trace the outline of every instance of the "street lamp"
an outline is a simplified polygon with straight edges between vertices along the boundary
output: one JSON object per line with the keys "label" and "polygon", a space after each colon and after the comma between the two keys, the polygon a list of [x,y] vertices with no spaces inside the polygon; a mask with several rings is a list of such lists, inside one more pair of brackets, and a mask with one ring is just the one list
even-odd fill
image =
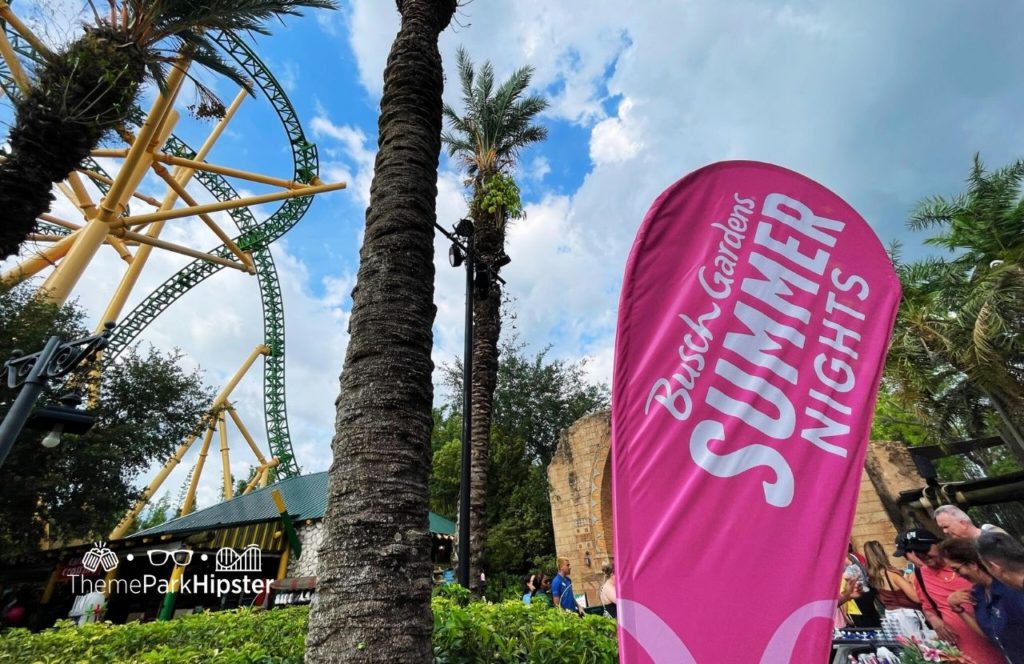
{"label": "street lamp", "polygon": [[32,413],[33,407],[49,380],[65,376],[75,369],[82,361],[93,356],[108,345],[114,323],[108,322],[100,334],[63,343],[58,336],[51,336],[42,350],[27,356],[16,350],[12,358],[5,363],[8,387],[12,389],[22,388],[0,426],[0,467],[4,463],[16,439],[26,425],[41,428],[51,428],[51,432],[43,439],[44,446],[55,447],[59,442],[61,432],[82,433],[91,426],[93,418],[74,407],[82,402],[78,395],[67,395],[60,400],[65,407],[46,407]]}
{"label": "street lamp", "polygon": [[452,242],[449,252],[449,261],[453,268],[465,264],[466,274],[463,380],[463,410],[460,481],[458,551],[458,582],[465,587],[469,588],[469,527],[470,523],[469,506],[469,489],[471,469],[470,439],[471,435],[471,397],[474,296],[484,298],[488,295],[492,278],[504,284],[504,280],[497,274],[497,269],[509,263],[511,259],[502,251],[492,265],[476,262],[473,221],[463,218],[454,226],[454,235],[435,222],[434,226]]}

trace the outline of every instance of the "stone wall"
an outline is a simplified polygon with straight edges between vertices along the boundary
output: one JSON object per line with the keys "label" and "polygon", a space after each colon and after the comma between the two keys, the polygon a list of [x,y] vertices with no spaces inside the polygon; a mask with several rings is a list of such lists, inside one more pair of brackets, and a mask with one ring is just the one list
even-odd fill
{"label": "stone wall", "polygon": [[603,564],[613,560],[610,457],[610,411],[604,411],[580,419],[564,432],[548,469],[552,515],[557,556],[568,558],[572,564],[572,576],[577,594],[586,593],[589,606],[598,603],[598,591],[603,579],[601,571]]}
{"label": "stone wall", "polygon": [[307,576],[316,576],[318,563],[318,552],[324,536],[324,528],[322,519],[314,521],[307,521],[296,524],[296,531],[302,546],[302,555],[298,560],[293,556],[289,557],[287,576],[291,578]]}
{"label": "stone wall", "polygon": [[[586,592],[588,604],[598,603],[598,590],[602,581],[601,568],[605,562],[613,560],[610,455],[610,412],[605,411],[579,419],[563,434],[548,470],[553,525],[557,556],[568,558],[572,564],[572,575],[577,593]],[[864,542],[877,539],[888,549],[895,539],[898,530],[911,525],[911,517],[902,513],[897,503],[900,492],[921,487],[922,481],[902,443],[873,441],[868,450],[851,537],[857,550],[862,550]]]}

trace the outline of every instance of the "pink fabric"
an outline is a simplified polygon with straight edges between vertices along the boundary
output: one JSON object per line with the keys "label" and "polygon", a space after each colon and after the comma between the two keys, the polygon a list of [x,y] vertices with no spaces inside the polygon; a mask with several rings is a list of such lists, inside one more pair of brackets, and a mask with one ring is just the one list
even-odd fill
{"label": "pink fabric", "polygon": [[[953,612],[948,601],[949,595],[957,591],[964,590],[970,591],[972,583],[958,576],[947,566],[937,569],[925,566],[921,568],[922,577],[930,595],[939,609],[940,617],[958,636],[956,645],[967,655],[975,660],[976,664],[1006,664],[1006,660],[995,646],[985,637],[978,634],[957,614]],[[915,588],[926,612],[934,613],[933,607],[922,590],[915,574],[914,581]],[[964,604],[965,610],[973,613],[973,607],[969,604]]]}
{"label": "pink fabric", "polygon": [[825,661],[828,654],[836,596],[836,571],[846,552],[881,367],[899,298],[899,284],[886,254],[866,222],[844,201],[817,183],[784,168],[756,162],[726,162],[709,165],[674,184],[655,201],[639,231],[627,265],[620,304],[613,387],[613,493],[621,662],[770,663]]}

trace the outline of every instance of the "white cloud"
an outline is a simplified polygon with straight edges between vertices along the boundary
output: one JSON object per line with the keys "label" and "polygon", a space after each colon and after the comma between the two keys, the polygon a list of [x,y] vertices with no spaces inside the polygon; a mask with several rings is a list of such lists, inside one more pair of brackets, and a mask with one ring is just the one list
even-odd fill
{"label": "white cloud", "polygon": [[604,119],[595,125],[591,133],[590,150],[590,158],[596,165],[600,165],[629,160],[636,156],[644,146],[638,135],[640,131],[631,120],[630,111],[633,106],[633,102],[627,98],[620,103],[617,117]]}
{"label": "white cloud", "polygon": [[[364,207],[369,205],[370,191],[373,176],[376,151],[370,148],[375,142],[368,141],[366,134],[358,127],[334,124],[326,114],[322,106],[310,124],[314,136],[318,138],[329,138],[337,142],[340,152],[355,169],[354,177],[350,166],[336,161],[323,161],[322,166],[328,181],[346,181],[348,189],[354,191]],[[327,157],[338,153],[330,144],[326,144]]]}

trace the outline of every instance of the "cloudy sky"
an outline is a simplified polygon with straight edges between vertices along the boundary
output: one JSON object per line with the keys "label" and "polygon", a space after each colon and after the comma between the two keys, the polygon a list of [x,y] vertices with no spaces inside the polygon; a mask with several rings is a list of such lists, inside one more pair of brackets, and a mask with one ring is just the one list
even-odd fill
{"label": "cloudy sky", "polygon": [[[490,59],[501,79],[523,64],[535,67],[534,89],[552,103],[540,120],[549,130],[548,141],[523,153],[518,176],[528,215],[509,230],[510,265],[504,270],[521,338],[535,351],[551,344],[555,357],[586,359],[592,378],[610,380],[616,307],[624,262],[643,214],[659,192],[687,173],[710,162],[732,159],[765,160],[802,172],[837,192],[863,214],[884,242],[903,240],[911,257],[924,254],[919,238],[903,229],[909,210],[924,196],[959,191],[975,151],[993,166],[1021,156],[1024,128],[1019,118],[1023,94],[1016,72],[1024,58],[1024,46],[1016,32],[1024,17],[1020,3],[924,2],[768,2],[653,0],[631,3],[586,0],[466,3],[440,41],[449,83],[456,81],[454,50],[463,45],[477,63]],[[343,0],[341,10],[288,21],[255,47],[286,89],[320,154],[323,179],[347,181],[349,189],[318,198],[302,222],[274,247],[287,315],[289,418],[298,461],[307,472],[326,469],[358,251],[376,148],[376,123],[385,59],[400,19],[392,1]],[[263,336],[258,290],[254,278],[225,269],[174,305],[143,337],[160,348],[180,347],[213,386],[221,386]],[[283,134],[265,100],[249,99],[210,157],[212,161],[287,177],[290,173]],[[450,362],[462,349],[463,274],[447,266],[447,246],[438,240],[434,363]],[[97,318],[124,268],[112,251],[104,249],[74,294]],[[449,225],[466,213],[466,192],[456,163],[442,158],[437,206],[439,222]],[[254,433],[262,434],[261,375],[257,370],[234,393],[235,404]],[[179,257],[155,254],[133,303],[185,263]],[[202,248],[217,244],[191,220],[171,223],[164,236]],[[48,0],[66,25],[73,25],[81,1]],[[184,115],[178,132],[198,145],[207,128]],[[250,454],[236,445],[232,462],[236,475],[245,475]],[[215,468],[202,489],[201,505],[216,501]],[[209,77],[208,84],[229,100],[235,92],[227,82]],[[459,90],[450,84],[444,98],[458,108]],[[175,493],[185,477],[181,470],[166,485]],[[53,40],[74,31],[64,27],[46,30]],[[160,183],[148,180],[142,188],[161,197]],[[0,121],[10,120],[9,103],[1,100]]]}

